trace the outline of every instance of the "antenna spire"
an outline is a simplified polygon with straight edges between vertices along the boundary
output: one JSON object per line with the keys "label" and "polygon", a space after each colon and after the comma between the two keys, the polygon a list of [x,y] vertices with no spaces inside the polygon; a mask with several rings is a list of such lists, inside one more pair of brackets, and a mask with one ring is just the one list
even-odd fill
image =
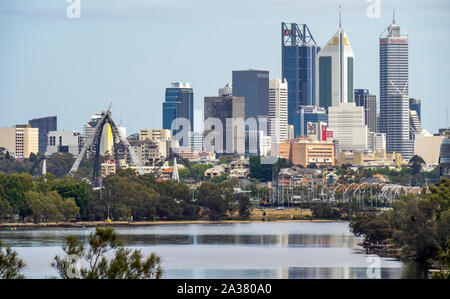
{"label": "antenna spire", "polygon": [[341,5],[339,5],[339,28],[343,27],[341,25]]}
{"label": "antenna spire", "polygon": [[395,17],[395,8],[393,11],[393,19],[392,23],[395,24],[396,24]]}

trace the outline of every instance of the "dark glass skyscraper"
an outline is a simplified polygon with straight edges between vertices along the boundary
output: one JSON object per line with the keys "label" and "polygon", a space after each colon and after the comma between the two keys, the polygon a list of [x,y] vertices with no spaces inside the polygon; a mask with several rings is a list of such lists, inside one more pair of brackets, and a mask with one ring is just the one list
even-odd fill
{"label": "dark glass skyscraper", "polygon": [[[172,123],[175,119],[180,118],[184,118],[188,120],[190,124],[190,130],[188,131],[193,131],[193,90],[188,82],[177,82],[171,84],[171,87],[166,88],[165,97],[165,101],[163,104],[163,129],[172,129]],[[187,140],[182,140],[179,146],[187,146]],[[172,130],[173,135],[174,137],[178,130]]]}
{"label": "dark glass skyscraper", "polygon": [[263,117],[268,118],[269,114],[269,71],[259,70],[245,70],[241,71],[232,71],[232,94],[236,97],[245,97],[245,119],[252,118],[259,119],[257,118]]}
{"label": "dark glass skyscraper", "polygon": [[[224,96],[217,97],[204,97],[204,120],[211,118],[218,118],[222,123],[222,136],[223,140],[222,142],[223,152],[230,153],[238,152],[239,143],[245,146],[243,138],[246,136],[241,132],[237,132],[237,127],[234,126],[234,121],[239,119],[244,120],[245,103],[243,97]],[[227,123],[227,119],[231,119],[233,120],[233,124]],[[227,144],[227,134],[230,142],[232,140],[231,144]],[[246,150],[243,147],[242,150]]]}
{"label": "dark glass skyscraper", "polygon": [[318,101],[316,93],[316,67],[317,55],[321,48],[316,43],[310,32],[306,24],[286,23],[282,23],[282,79],[286,78],[288,85],[288,125],[294,125],[294,111],[298,110],[302,106],[318,105]]}
{"label": "dark glass skyscraper", "polygon": [[45,154],[47,147],[47,142],[48,142],[47,138],[48,132],[53,131],[57,131],[57,117],[55,116],[49,116],[51,117],[46,117],[29,120],[29,124],[30,124],[32,128],[38,128],[39,130],[39,153],[44,154]]}
{"label": "dark glass skyscraper", "polygon": [[365,124],[371,132],[377,132],[377,110],[376,95],[369,94],[369,90],[365,89],[354,89],[354,97],[356,106],[360,106],[364,107]]}

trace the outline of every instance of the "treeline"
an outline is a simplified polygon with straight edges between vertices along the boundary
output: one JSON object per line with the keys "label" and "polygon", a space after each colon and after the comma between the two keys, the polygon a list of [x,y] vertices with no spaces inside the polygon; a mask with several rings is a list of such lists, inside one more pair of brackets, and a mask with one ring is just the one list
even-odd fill
{"label": "treeline", "polygon": [[17,220],[38,222],[79,220],[100,221],[107,219],[128,221],[175,220],[193,220],[206,217],[212,220],[218,220],[233,217],[237,210],[239,218],[247,218],[249,214],[249,202],[234,194],[234,188],[236,183],[232,180],[218,184],[210,182],[203,182],[200,187],[191,189],[188,185],[171,180],[159,181],[149,174],[137,175],[132,169],[125,169],[107,177],[103,181],[103,187],[97,190],[92,190],[91,185],[87,183],[68,176],[62,178],[58,178],[51,174],[47,174],[34,181],[30,174],[0,174],[0,220]]}
{"label": "treeline", "polygon": [[[0,173],[10,174],[21,173],[29,173],[33,175],[38,175],[42,173],[42,160],[45,157],[39,154],[36,155],[32,153],[28,159],[16,159],[12,156],[5,149],[0,147]],[[75,159],[70,153],[55,153],[46,159],[46,163],[47,173],[51,173],[58,178],[62,178],[67,174],[74,163]],[[86,157],[87,158],[83,159],[77,172],[75,175],[76,178],[92,177],[93,173],[94,159]],[[104,160],[110,157],[105,156],[101,159]]]}
{"label": "treeline", "polygon": [[350,227],[353,233],[357,236],[364,237],[366,242],[373,244],[385,243],[401,249],[401,254],[412,259],[424,262],[428,260],[437,260],[440,249],[445,248],[446,244],[450,239],[450,180],[444,179],[435,185],[431,185],[427,191],[424,187],[421,195],[413,195],[411,194],[402,196],[400,200],[394,202],[392,210],[385,211],[381,213],[376,213],[364,212],[357,215],[350,221]]}

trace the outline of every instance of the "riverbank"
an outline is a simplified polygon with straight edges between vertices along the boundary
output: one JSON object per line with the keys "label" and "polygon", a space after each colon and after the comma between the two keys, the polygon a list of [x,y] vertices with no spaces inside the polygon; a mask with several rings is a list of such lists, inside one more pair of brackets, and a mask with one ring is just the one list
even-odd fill
{"label": "riverbank", "polygon": [[110,226],[115,227],[134,227],[143,226],[162,225],[185,224],[221,224],[244,223],[252,223],[275,222],[283,223],[284,222],[294,223],[307,222],[323,223],[330,222],[344,222],[339,220],[276,220],[272,221],[252,220],[223,220],[219,221],[201,220],[182,220],[178,221],[113,221],[109,222],[105,221],[91,221],[69,222],[56,222],[34,223],[0,223],[0,230],[20,230],[44,228],[75,228],[98,227]]}

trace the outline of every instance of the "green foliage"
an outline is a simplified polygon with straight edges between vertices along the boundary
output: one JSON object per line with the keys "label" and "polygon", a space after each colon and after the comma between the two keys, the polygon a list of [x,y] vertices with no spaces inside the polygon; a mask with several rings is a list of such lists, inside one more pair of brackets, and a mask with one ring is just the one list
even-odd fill
{"label": "green foliage", "polygon": [[201,207],[203,207],[206,214],[212,220],[220,220],[225,218],[227,213],[233,211],[233,207],[232,203],[234,190],[231,184],[227,183],[216,184],[209,182],[205,182],[201,184],[198,190],[198,202]]}
{"label": "green foliage", "polygon": [[0,220],[6,219],[10,217],[11,217],[12,213],[12,207],[11,207],[6,199],[2,199],[0,195]]}
{"label": "green foliage", "polygon": [[393,229],[388,219],[382,215],[378,215],[370,213],[365,214],[360,214],[355,217],[350,223],[350,229],[356,236],[360,237],[364,237],[366,241],[373,243],[378,243],[388,239],[392,238],[393,233]]}
{"label": "green foliage", "polygon": [[440,248],[444,248],[447,242],[450,238],[450,217],[449,200],[450,180],[444,179],[434,186],[429,186],[429,192],[424,192],[419,196],[411,194],[402,196],[400,200],[394,202],[392,211],[386,211],[378,215],[367,213],[363,213],[358,215],[351,221],[350,226],[354,234],[359,236],[363,236],[371,242],[380,242],[384,240],[391,239],[397,247],[402,247],[404,254],[417,260],[422,262],[426,262],[431,259],[437,259]]}
{"label": "green foliage", "polygon": [[46,193],[42,193],[34,191],[28,191],[25,195],[26,200],[27,204],[31,211],[33,219],[36,223],[40,222],[55,221],[70,220],[75,219],[75,216],[79,213],[79,209],[76,204],[74,199],[72,198],[63,199],[56,191],[51,191]]}
{"label": "green foliage", "polygon": [[[145,259],[140,250],[136,250],[132,251],[124,248],[113,228],[97,228],[95,232],[91,233],[88,240],[90,247],[86,250],[81,242],[75,236],[68,236],[66,240],[67,244],[63,248],[66,257],[55,256],[51,266],[56,269],[60,277],[64,279],[74,278],[89,279],[142,279],[161,278],[162,272],[160,257],[153,253]],[[82,260],[87,261],[88,267],[79,269],[79,273],[77,273],[70,267],[72,262],[70,257],[74,255],[78,256]],[[107,254],[113,252],[112,258],[108,259]]]}
{"label": "green foliage", "polygon": [[317,169],[318,167],[315,163],[311,163],[309,164],[308,164],[307,168],[313,169]]}
{"label": "green foliage", "polygon": [[261,164],[260,157],[258,156],[253,156],[249,158],[250,170],[250,177],[256,179],[263,181],[272,181],[272,171],[275,178],[277,177],[280,169],[290,167],[293,165],[289,160],[283,158],[279,158],[275,164]]}
{"label": "green foliage", "polygon": [[222,174],[222,175],[214,177],[211,178],[210,181],[217,184],[225,182],[227,180],[228,180],[229,175],[225,173]]}
{"label": "green foliage", "polygon": [[441,248],[438,259],[439,260],[439,264],[440,272],[438,273],[433,274],[433,279],[450,279],[450,240],[447,240],[445,248]]}
{"label": "green foliage", "polygon": [[249,218],[251,213],[250,210],[250,201],[248,197],[247,196],[243,196],[239,201],[238,205],[238,209],[239,217],[242,219],[247,219]]}
{"label": "green foliage", "polygon": [[4,251],[0,241],[0,278],[5,279],[23,279],[24,277],[22,271],[25,267],[25,263],[19,258],[17,252],[8,247]]}
{"label": "green foliage", "polygon": [[321,219],[339,219],[341,215],[339,210],[335,208],[333,208],[328,205],[323,204],[319,204],[312,207],[312,209],[313,217]]}
{"label": "green foliage", "polygon": [[186,184],[171,180],[167,180],[159,182],[150,174],[139,176],[131,169],[120,170],[115,174],[108,176],[104,181],[102,190],[95,192],[93,200],[89,204],[87,218],[91,220],[102,220],[106,219],[109,206],[110,218],[114,220],[130,220],[131,216],[135,220],[153,220],[157,218],[168,220],[185,219],[198,219],[200,209],[196,204],[191,201],[191,194],[189,188]]}
{"label": "green foliage", "polygon": [[85,183],[80,183],[71,177],[67,175],[65,178],[59,181],[55,181],[55,183],[52,188],[58,192],[63,198],[74,198],[76,204],[80,209],[80,214],[82,218],[86,217],[88,210],[89,204],[92,198],[90,193],[88,190],[89,186]]}
{"label": "green foliage", "polygon": [[423,165],[425,165],[426,164],[422,157],[418,156],[419,155],[415,155],[410,159],[409,163],[411,166],[412,174],[414,175],[420,173],[420,172],[422,169]]}
{"label": "green foliage", "polygon": [[0,185],[3,191],[2,197],[7,200],[9,204],[13,209],[13,211],[23,217],[31,214],[31,213],[26,203],[25,197],[25,193],[33,189],[33,184],[32,177],[27,174],[14,174],[8,175],[4,174],[0,174]]}

